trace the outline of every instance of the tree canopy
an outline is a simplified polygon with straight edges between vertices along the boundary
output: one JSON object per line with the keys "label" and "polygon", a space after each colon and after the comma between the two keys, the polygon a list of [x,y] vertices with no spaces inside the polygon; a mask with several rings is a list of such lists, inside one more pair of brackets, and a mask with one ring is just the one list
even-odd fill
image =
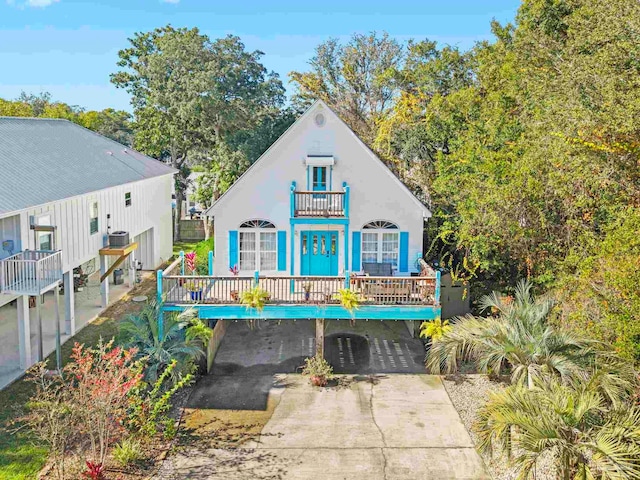
{"label": "tree canopy", "polygon": [[130,113],[109,108],[99,111],[87,111],[80,107],[66,104],[61,102],[53,101],[50,93],[44,92],[37,94],[23,92],[16,100],[7,100],[0,98],[0,116],[55,118],[66,119],[114,140],[127,146],[131,146],[133,138],[133,127]]}
{"label": "tree canopy", "polygon": [[[119,52],[121,70],[111,76],[112,82],[118,87],[126,89],[131,95],[136,123],[135,145],[139,150],[167,161],[179,171],[176,177],[176,218],[180,219],[182,202],[188,179],[189,167],[221,157],[218,153],[226,148],[221,145],[239,131],[251,130],[258,125],[264,117],[277,112],[284,102],[284,89],[277,75],[268,72],[260,62],[262,51],[248,52],[238,37],[230,36],[212,41],[197,29],[175,28],[169,25],[149,32],[135,34],[130,40],[130,47]],[[176,221],[175,237],[179,235]]]}

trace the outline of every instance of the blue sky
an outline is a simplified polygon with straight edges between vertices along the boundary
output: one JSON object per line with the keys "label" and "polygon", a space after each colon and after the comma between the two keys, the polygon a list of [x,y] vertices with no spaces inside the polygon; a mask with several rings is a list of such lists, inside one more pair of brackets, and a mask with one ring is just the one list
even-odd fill
{"label": "blue sky", "polygon": [[0,0],[0,98],[14,98],[23,90],[34,93],[50,91],[54,99],[91,109],[116,108],[130,110],[128,94],[109,85],[109,74],[116,70],[117,51],[127,46],[127,38],[137,31],[147,31],[169,23],[177,27],[198,27],[212,38],[232,34],[240,36],[248,49],[264,51],[263,62],[268,69],[279,73],[290,93],[287,76],[291,70],[305,70],[316,45],[330,37],[348,38],[352,32],[386,31],[399,40],[427,38],[469,49],[476,41],[490,38],[490,22],[494,18],[502,22],[513,21],[520,0],[222,0],[113,0],[108,2],[72,0]]}

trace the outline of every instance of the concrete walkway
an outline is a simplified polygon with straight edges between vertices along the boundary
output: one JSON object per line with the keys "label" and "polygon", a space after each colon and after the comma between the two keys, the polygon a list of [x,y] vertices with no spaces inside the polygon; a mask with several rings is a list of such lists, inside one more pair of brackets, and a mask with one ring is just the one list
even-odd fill
{"label": "concrete walkway", "polygon": [[[440,379],[430,375],[398,374],[365,376],[351,375],[340,376],[336,384],[327,388],[312,387],[306,378],[293,374],[258,375],[245,379],[236,376],[210,376],[196,386],[189,403],[191,413],[205,410],[214,417],[239,406],[247,397],[242,385],[254,384],[253,394],[262,393],[267,400],[263,408],[270,416],[257,437],[234,448],[208,448],[201,441],[180,449],[164,462],[157,477],[161,479],[181,479],[185,478],[238,480],[245,479],[306,479],[343,480],[488,479],[482,461],[449,398]],[[221,435],[220,430],[212,430],[211,436]]]}

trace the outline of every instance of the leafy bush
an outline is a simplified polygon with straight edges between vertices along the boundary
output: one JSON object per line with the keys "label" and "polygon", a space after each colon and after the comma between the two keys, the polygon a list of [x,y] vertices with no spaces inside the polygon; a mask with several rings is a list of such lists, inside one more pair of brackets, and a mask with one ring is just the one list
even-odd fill
{"label": "leafy bush", "polygon": [[129,401],[128,393],[140,383],[142,377],[140,364],[135,361],[136,349],[112,348],[113,340],[107,343],[100,342],[95,348],[88,348],[76,343],[71,354],[71,362],[64,367],[64,388],[69,390],[69,404],[73,409],[79,431],[83,432],[89,437],[91,458],[95,464],[104,465],[109,447],[115,434],[121,427],[122,422],[125,417]]}
{"label": "leafy bush", "polygon": [[557,292],[562,302],[561,316],[561,324],[577,331],[586,332],[602,341],[613,345],[623,357],[640,362],[640,278],[640,208],[629,208],[621,213],[617,222],[607,229],[603,240],[585,240],[586,247],[580,251],[576,251],[568,258],[566,268],[575,273],[565,276]]}
{"label": "leafy bush", "polygon": [[304,367],[302,371],[302,375],[310,377],[312,383],[318,386],[324,386],[327,380],[331,378],[333,371],[331,365],[321,356],[317,355],[313,357],[306,358]]}
{"label": "leafy bush", "polygon": [[193,379],[193,375],[187,374],[175,383],[171,383],[173,371],[177,366],[178,362],[174,359],[152,386],[141,382],[131,393],[131,402],[125,424],[131,432],[136,432],[147,437],[151,437],[161,432],[170,437],[172,436],[171,429],[174,421],[168,417],[167,413],[171,407],[170,401],[176,392],[188,385]]}
{"label": "leafy bush", "polygon": [[113,448],[112,454],[115,460],[120,466],[124,467],[140,460],[144,457],[142,449],[139,441],[130,437],[124,439]]}
{"label": "leafy bush", "polygon": [[73,347],[70,362],[65,366],[61,375],[51,375],[47,372],[45,363],[38,364],[29,373],[36,386],[36,391],[28,403],[29,413],[21,419],[42,440],[50,447],[54,462],[56,476],[61,479],[65,478],[65,453],[72,441],[88,444],[89,457],[84,477],[101,479],[108,451],[113,439],[122,428],[129,402],[129,393],[138,386],[141,379],[141,365],[134,360],[135,349],[124,350],[120,347],[112,348],[113,340],[107,343],[101,342],[94,348],[87,348],[77,343]]}
{"label": "leafy bush", "polygon": [[421,323],[420,330],[420,336],[424,338],[430,338],[432,342],[436,342],[442,338],[445,334],[451,331],[452,327],[449,323],[449,320],[443,320],[439,317],[431,321],[426,321]]}
{"label": "leafy bush", "polygon": [[214,239],[210,237],[210,239],[202,241],[195,245],[194,250],[196,254],[196,275],[208,275],[208,255],[209,251],[214,251]]}

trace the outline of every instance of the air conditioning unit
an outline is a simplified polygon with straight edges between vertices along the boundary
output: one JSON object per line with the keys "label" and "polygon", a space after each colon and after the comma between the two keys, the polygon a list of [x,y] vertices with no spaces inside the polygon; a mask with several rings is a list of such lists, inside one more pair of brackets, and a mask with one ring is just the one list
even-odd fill
{"label": "air conditioning unit", "polygon": [[129,232],[121,231],[117,231],[109,234],[109,247],[123,247],[129,245],[130,241],[129,236]]}

